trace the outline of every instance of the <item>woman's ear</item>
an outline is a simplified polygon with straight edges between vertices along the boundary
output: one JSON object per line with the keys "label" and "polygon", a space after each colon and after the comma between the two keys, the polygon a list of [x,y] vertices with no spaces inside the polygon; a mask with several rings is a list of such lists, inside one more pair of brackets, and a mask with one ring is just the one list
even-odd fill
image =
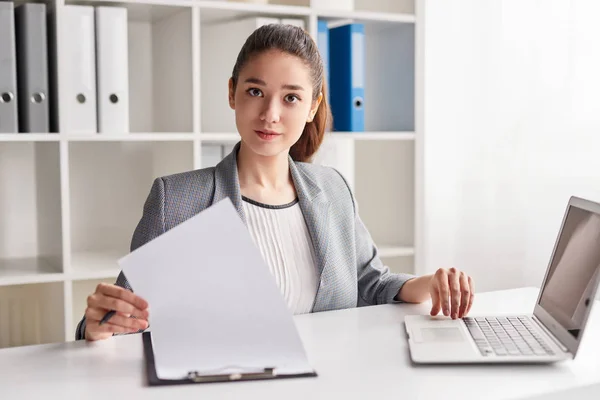
{"label": "woman's ear", "polygon": [[313,103],[313,105],[309,113],[307,120],[307,122],[312,122],[316,113],[323,98],[323,96],[322,92],[320,92],[318,97]]}
{"label": "woman's ear", "polygon": [[230,78],[228,82],[228,92],[229,104],[231,109],[235,110],[235,91],[233,85],[233,78]]}

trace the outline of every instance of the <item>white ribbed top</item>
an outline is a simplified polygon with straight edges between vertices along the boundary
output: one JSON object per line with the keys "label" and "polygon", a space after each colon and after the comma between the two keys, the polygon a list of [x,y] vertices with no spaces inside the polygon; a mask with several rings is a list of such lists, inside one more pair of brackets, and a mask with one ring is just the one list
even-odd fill
{"label": "white ribbed top", "polygon": [[254,241],[267,264],[292,314],[301,314],[311,312],[318,286],[316,268],[315,256],[309,232],[297,200],[289,204],[277,206],[265,205],[244,197],[243,205],[249,230]]}

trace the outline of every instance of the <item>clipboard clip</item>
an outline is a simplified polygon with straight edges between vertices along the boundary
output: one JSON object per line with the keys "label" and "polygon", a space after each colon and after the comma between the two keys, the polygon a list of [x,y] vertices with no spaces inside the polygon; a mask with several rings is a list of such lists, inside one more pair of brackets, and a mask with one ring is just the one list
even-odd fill
{"label": "clipboard clip", "polygon": [[245,373],[218,374],[216,375],[202,375],[197,373],[197,371],[192,371],[188,373],[188,379],[196,383],[209,382],[225,382],[242,380],[265,379],[274,378],[277,376],[275,368],[265,368],[263,372]]}

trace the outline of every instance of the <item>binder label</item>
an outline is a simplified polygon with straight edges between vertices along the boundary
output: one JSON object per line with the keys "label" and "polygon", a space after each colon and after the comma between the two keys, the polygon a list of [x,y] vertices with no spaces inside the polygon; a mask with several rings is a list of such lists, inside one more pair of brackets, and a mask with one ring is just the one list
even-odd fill
{"label": "binder label", "polygon": [[[82,35],[77,39],[81,41],[81,54],[76,55],[78,60],[85,59],[91,55],[89,54],[95,54],[94,43],[93,45],[94,36],[89,34],[94,32],[94,28],[93,24],[92,15],[81,15],[80,18],[81,27],[80,32],[85,32],[86,34]],[[78,68],[81,73],[82,82],[87,84],[92,82],[92,73],[92,69],[87,67],[83,68]],[[75,62],[75,60],[69,60],[69,62]],[[86,87],[86,89],[91,89],[93,88]]]}
{"label": "binder label", "polygon": [[365,67],[364,40],[364,33],[360,32],[353,32],[352,35],[352,70],[352,87],[357,88],[364,88]]}

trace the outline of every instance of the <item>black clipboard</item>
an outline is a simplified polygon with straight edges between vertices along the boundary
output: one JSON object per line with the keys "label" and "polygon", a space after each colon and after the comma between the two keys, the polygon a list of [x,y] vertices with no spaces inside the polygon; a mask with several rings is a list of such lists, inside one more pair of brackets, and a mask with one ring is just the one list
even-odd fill
{"label": "black clipboard", "polygon": [[308,373],[296,374],[278,374],[275,368],[265,368],[264,372],[256,373],[241,373],[210,375],[200,375],[193,371],[189,373],[187,378],[181,379],[160,379],[157,375],[151,337],[151,332],[143,332],[142,335],[143,342],[145,363],[147,376],[149,386],[160,386],[199,383],[236,382],[241,381],[262,380],[313,377],[318,377],[316,371]]}

